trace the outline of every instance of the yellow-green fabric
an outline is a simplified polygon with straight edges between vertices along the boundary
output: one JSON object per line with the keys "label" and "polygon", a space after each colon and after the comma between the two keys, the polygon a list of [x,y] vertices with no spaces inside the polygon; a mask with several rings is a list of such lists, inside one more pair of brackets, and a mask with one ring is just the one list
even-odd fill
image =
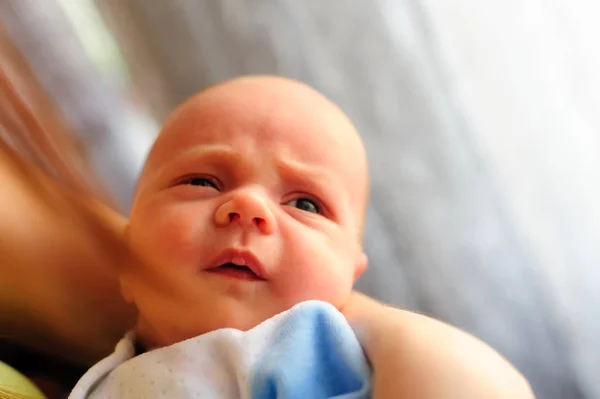
{"label": "yellow-green fabric", "polygon": [[10,393],[15,394],[15,397],[20,398],[24,397],[38,399],[46,399],[43,394],[33,383],[20,373],[11,367],[0,361],[0,399],[5,397],[9,398],[13,396],[5,394]]}

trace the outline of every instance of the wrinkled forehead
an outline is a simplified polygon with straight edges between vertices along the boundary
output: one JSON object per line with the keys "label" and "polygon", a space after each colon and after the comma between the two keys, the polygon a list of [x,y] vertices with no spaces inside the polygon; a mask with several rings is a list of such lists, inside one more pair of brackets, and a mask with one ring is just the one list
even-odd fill
{"label": "wrinkled forehead", "polygon": [[150,170],[175,158],[179,153],[193,147],[210,144],[225,143],[235,147],[248,150],[257,148],[300,161],[312,163],[325,167],[339,167],[346,170],[359,166],[366,169],[365,156],[361,141],[352,124],[338,108],[322,98],[315,96],[307,100],[306,94],[279,96],[275,93],[261,93],[253,96],[243,92],[236,95],[218,93],[211,95],[201,95],[191,99],[173,113],[162,130],[148,158],[147,169]]}

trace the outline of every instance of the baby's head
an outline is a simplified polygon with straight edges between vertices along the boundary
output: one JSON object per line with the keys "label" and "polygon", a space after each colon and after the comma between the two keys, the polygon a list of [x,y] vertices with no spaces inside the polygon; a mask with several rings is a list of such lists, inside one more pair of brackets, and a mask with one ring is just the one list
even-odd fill
{"label": "baby's head", "polygon": [[124,297],[135,304],[139,311],[137,334],[144,344],[151,347],[167,345],[220,328],[230,327],[246,330],[302,301],[314,299],[328,302],[339,308],[344,305],[355,281],[368,264],[361,242],[368,187],[366,155],[357,131],[340,109],[314,90],[298,82],[272,77],[245,77],[214,86],[189,99],[170,116],[151,151],[138,183],[130,220],[126,233],[134,261],[121,267],[121,284]]}

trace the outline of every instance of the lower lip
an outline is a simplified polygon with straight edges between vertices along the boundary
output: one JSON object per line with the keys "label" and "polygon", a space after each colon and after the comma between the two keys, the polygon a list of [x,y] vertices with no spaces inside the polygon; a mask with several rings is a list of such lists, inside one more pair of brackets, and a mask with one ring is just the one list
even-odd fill
{"label": "lower lip", "polygon": [[249,281],[264,281],[252,272],[247,270],[243,270],[232,268],[223,267],[221,268],[217,268],[208,270],[208,272],[222,276],[240,280]]}

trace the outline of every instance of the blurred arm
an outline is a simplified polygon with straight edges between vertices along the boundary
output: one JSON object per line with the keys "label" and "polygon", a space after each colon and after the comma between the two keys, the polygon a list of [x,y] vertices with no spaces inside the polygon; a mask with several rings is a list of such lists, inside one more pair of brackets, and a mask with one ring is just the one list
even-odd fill
{"label": "blurred arm", "polygon": [[27,63],[7,35],[0,29],[0,207],[0,337],[84,365],[90,364],[111,351],[114,344],[132,323],[132,312],[121,300],[117,284],[115,267],[122,259],[124,252],[122,237],[124,218],[92,198],[110,202],[88,165],[84,152],[54,107],[52,102],[31,72]]}
{"label": "blurred arm", "polygon": [[76,192],[48,177],[33,166],[19,160],[0,147],[0,222],[0,335],[26,345],[83,364],[89,364],[110,352],[116,342],[133,321],[133,314],[122,300],[118,289],[115,266],[122,260],[124,248],[121,237],[124,220],[119,214],[99,204],[82,193]]}
{"label": "blurred arm", "polygon": [[415,399],[475,398],[522,399],[530,399],[534,397],[528,383],[518,371],[496,352],[479,340],[455,328],[427,317],[383,305],[359,293],[353,293],[348,303],[342,311],[357,333],[373,369],[373,398],[388,398],[409,397]]}

